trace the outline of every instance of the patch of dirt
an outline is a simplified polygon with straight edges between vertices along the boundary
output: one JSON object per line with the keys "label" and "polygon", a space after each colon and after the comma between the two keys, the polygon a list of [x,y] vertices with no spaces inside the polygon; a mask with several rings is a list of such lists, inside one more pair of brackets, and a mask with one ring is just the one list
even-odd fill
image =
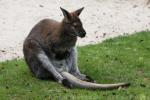
{"label": "patch of dirt", "polygon": [[51,18],[56,20],[61,21],[63,16],[61,10],[60,11],[60,6],[68,10],[68,11],[72,11],[82,7],[84,6],[85,8],[80,17],[83,23],[84,27],[87,32],[87,34],[86,38],[82,39],[78,39],[78,41],[77,45],[81,46],[89,44],[93,44],[98,43],[106,39],[111,37],[115,37],[127,33],[131,34],[135,32],[150,29],[150,5],[149,5],[147,0],[33,0],[29,2],[27,2],[24,0],[0,0],[0,5],[1,3],[0,10],[0,27],[1,25],[0,32],[0,61],[3,61],[16,58],[21,57],[23,56],[22,51],[22,45],[25,38],[28,34],[31,29],[36,23],[42,19],[47,18]]}

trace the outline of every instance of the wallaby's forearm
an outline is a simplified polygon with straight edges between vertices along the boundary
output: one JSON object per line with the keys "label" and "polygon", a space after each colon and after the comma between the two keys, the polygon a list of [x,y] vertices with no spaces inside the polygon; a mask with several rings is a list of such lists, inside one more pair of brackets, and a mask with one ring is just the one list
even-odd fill
{"label": "wallaby's forearm", "polygon": [[69,59],[71,59],[72,63],[70,71],[70,73],[74,74],[78,73],[76,74],[80,74],[80,73],[77,63],[78,65],[77,60],[77,51],[76,47],[74,47],[71,52],[70,54],[71,54]]}
{"label": "wallaby's forearm", "polygon": [[91,89],[103,89],[101,90],[106,89],[113,89],[121,87],[125,87],[131,85],[128,83],[123,83],[109,84],[102,84],[92,83],[84,81],[83,81],[79,79],[67,72],[62,72],[62,76],[68,80],[74,87],[82,88]]}
{"label": "wallaby's forearm", "polygon": [[52,74],[56,80],[57,80],[60,84],[63,78],[60,74],[61,73],[57,72],[53,65],[50,61],[48,57],[46,56],[44,52],[40,52],[38,55],[38,57],[42,64],[45,69],[47,69],[51,74],[52,72]]}

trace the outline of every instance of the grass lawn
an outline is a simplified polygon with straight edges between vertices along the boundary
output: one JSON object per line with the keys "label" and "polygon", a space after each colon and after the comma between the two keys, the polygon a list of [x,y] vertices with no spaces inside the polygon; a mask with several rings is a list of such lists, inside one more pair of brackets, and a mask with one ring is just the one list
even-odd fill
{"label": "grass lawn", "polygon": [[124,89],[122,88],[114,90],[109,90],[105,91],[99,90],[73,89],[68,89],[57,83],[53,81],[49,81],[39,80],[33,77],[24,61],[24,59],[8,61],[0,63],[0,100],[57,100],[150,100],[150,32],[140,32],[130,36],[118,37],[113,39],[109,39],[100,44],[84,46],[78,48],[79,54],[79,64],[81,72],[86,74],[90,76],[100,83],[108,83],[127,82],[131,82],[131,87]]}

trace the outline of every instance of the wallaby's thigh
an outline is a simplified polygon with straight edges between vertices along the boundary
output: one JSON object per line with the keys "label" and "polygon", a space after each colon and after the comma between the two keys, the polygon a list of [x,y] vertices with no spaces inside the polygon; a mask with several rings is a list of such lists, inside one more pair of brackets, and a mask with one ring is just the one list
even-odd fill
{"label": "wallaby's thigh", "polygon": [[38,53],[42,50],[39,45],[39,44],[32,40],[27,40],[29,41],[25,41],[23,49],[25,59],[31,71],[37,78],[42,79],[48,79],[52,78],[52,77],[51,73],[46,70],[42,65],[42,64],[37,57]]}
{"label": "wallaby's thigh", "polygon": [[37,78],[42,79],[50,79],[51,77],[50,71],[49,73],[44,67],[43,67],[41,63],[37,58],[33,56],[33,59],[31,56],[31,61],[29,66],[30,66],[31,71],[34,73]]}

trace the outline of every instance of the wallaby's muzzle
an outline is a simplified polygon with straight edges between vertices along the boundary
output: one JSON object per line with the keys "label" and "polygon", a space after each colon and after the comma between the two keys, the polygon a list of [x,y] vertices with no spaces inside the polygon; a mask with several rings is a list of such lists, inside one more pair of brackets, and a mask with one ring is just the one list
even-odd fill
{"label": "wallaby's muzzle", "polygon": [[86,35],[85,31],[84,33],[78,33],[80,34],[79,37],[84,38]]}
{"label": "wallaby's muzzle", "polygon": [[84,29],[81,30],[83,31],[80,31],[76,30],[73,26],[72,30],[73,29],[75,35],[81,38],[85,37],[86,35],[86,33]]}
{"label": "wallaby's muzzle", "polygon": [[84,38],[86,35],[86,33],[84,29],[78,33],[78,36],[82,38]]}

